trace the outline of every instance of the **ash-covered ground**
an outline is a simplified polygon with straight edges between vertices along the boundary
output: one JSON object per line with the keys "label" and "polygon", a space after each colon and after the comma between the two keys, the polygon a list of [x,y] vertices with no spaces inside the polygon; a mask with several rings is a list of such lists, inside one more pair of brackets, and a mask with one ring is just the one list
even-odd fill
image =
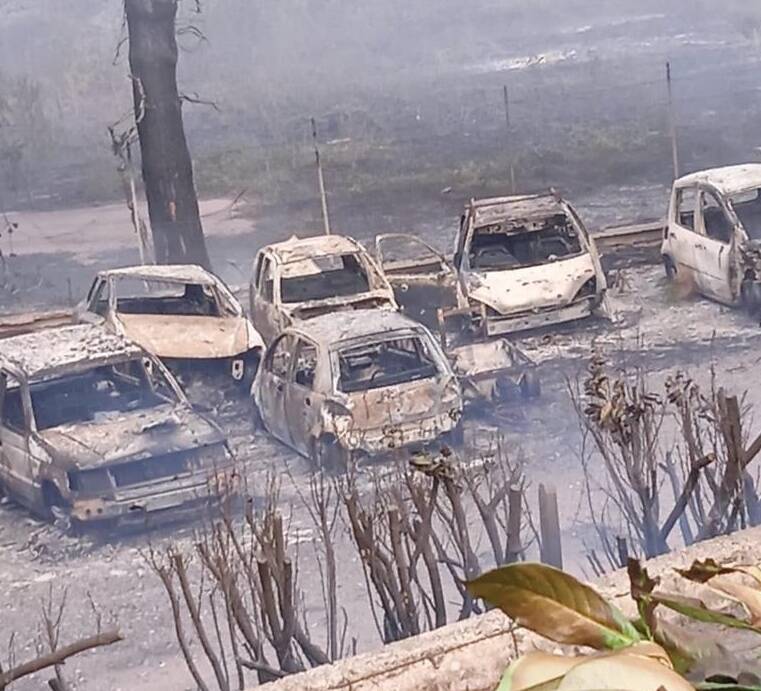
{"label": "ash-covered ground", "polygon": [[[659,77],[664,57],[673,56],[690,79],[682,84],[678,104],[683,115],[686,165],[694,167],[752,158],[761,130],[753,129],[751,116],[759,109],[756,79],[758,53],[718,20],[709,33],[688,27],[677,31],[659,15],[631,19],[630,23],[567,27],[561,37],[534,35],[501,51],[493,43],[454,73],[450,69],[420,97],[449,98],[452,84],[466,85],[470,104],[474,89],[499,96],[501,85],[508,77],[522,96],[517,106],[526,123],[536,108],[545,129],[524,127],[521,137],[524,166],[533,166],[527,185],[533,188],[559,181],[592,227],[658,217],[665,211],[670,159],[663,107]],[[523,349],[540,364],[544,395],[538,403],[505,412],[499,431],[484,421],[469,420],[466,438],[480,442],[500,432],[510,453],[523,458],[532,497],[539,482],[553,483],[558,488],[566,563],[571,570],[587,576],[583,552],[597,540],[583,492],[579,424],[567,388],[585,373],[593,347],[604,350],[615,364],[645,367],[655,388],[669,374],[681,369],[707,386],[713,370],[720,384],[733,393],[748,392],[748,404],[761,405],[757,374],[761,355],[761,329],[745,315],[669,289],[659,266],[625,268],[612,297],[620,319],[615,324],[602,321],[520,339]],[[91,600],[125,632],[125,643],[75,658],[65,668],[78,689],[164,690],[193,688],[178,651],[166,596],[142,556],[148,547],[193,540],[193,526],[175,526],[147,534],[115,538],[65,536],[57,527],[39,523],[8,502],[0,504],[0,619],[3,636],[16,631],[15,656],[20,661],[33,656],[41,600],[52,588],[69,592],[63,639],[92,633]],[[388,230],[414,232],[445,250],[450,247],[460,208],[469,195],[505,190],[504,143],[493,130],[479,130],[477,107],[456,136],[426,136],[426,109],[391,151],[403,151],[435,172],[425,185],[418,174],[405,177],[404,160],[388,165],[394,185],[379,185],[378,156],[355,159],[335,173],[332,200],[335,228],[364,240]],[[136,262],[137,254],[126,211],[120,205],[7,214],[20,225],[11,249],[7,234],[2,238],[4,259],[0,304],[7,311],[63,305],[82,296],[97,269]],[[250,189],[238,203],[218,199],[203,205],[204,220],[215,270],[232,285],[244,289],[253,256],[262,244],[319,230],[318,199],[291,201],[285,193],[275,201]],[[290,534],[300,556],[302,589],[314,593],[320,584],[312,543],[313,526],[300,497],[308,488],[309,463],[264,435],[251,436],[245,401],[228,401],[220,412],[255,495],[273,472],[281,481],[281,509],[291,517]],[[642,136],[642,159],[633,161],[617,140],[598,142],[597,158],[580,156],[575,138],[584,120],[617,122],[637,94],[649,94],[641,119],[645,122],[658,109],[651,138],[643,128],[619,131],[619,137]],[[357,557],[342,526],[338,542],[341,567],[340,604],[345,607],[360,651],[379,646]],[[309,619],[318,640],[322,624],[321,597],[308,598]],[[307,164],[292,171],[294,188],[301,192],[315,182]],[[651,73],[627,98],[621,97],[631,73]],[[729,126],[732,107],[743,104],[743,131]],[[452,166],[459,153],[477,168],[473,177]],[[42,676],[18,684],[19,691],[40,688]],[[729,99],[723,74],[737,93]],[[490,156],[499,164],[477,167]],[[597,78],[590,64],[602,64]]]}

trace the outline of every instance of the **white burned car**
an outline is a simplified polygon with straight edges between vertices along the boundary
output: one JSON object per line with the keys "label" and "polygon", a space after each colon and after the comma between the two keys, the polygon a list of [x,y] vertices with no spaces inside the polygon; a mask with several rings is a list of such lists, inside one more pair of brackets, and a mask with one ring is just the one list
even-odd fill
{"label": "white burned car", "polygon": [[761,164],[746,164],[703,171],[684,176],[673,184],[668,219],[662,249],[663,261],[668,278],[686,278],[701,294],[728,305],[743,305],[756,313],[761,307]]}
{"label": "white burned car", "polygon": [[101,323],[138,344],[150,353],[160,358],[176,372],[209,370],[224,374],[241,383],[248,392],[253,381],[264,346],[263,340],[243,311],[242,306],[220,279],[201,267],[194,265],[146,265],[102,271],[98,273],[84,301],[77,308],[75,317],[78,322]]}
{"label": "white burned car", "polygon": [[286,241],[262,248],[255,258],[250,284],[250,312],[256,327],[268,343],[295,321],[344,310],[382,308],[397,309],[393,291],[384,275],[368,252],[352,238],[338,235],[325,235],[301,239],[294,237]]}
{"label": "white burned car", "polygon": [[439,344],[425,327],[396,312],[381,310],[359,310],[321,316],[291,326],[270,345],[258,373],[253,392],[255,411],[265,429],[278,439],[314,461],[317,467],[343,469],[352,457],[375,456],[397,449],[422,447],[437,442],[457,441],[463,405],[460,386]]}
{"label": "white burned car", "polygon": [[574,321],[598,313],[609,314],[606,299],[606,279],[594,241],[571,205],[552,193],[540,195],[517,196],[471,201],[463,215],[455,249],[454,264],[459,276],[466,303],[462,308],[472,310],[485,335],[491,336],[523,331]]}
{"label": "white burned car", "polygon": [[193,410],[170,372],[157,360],[123,338],[94,325],[76,325],[17,336],[0,341],[0,486],[8,496],[46,518],[60,513],[76,524],[142,522],[160,515],[216,503],[235,483],[235,462],[222,432],[216,425]]}

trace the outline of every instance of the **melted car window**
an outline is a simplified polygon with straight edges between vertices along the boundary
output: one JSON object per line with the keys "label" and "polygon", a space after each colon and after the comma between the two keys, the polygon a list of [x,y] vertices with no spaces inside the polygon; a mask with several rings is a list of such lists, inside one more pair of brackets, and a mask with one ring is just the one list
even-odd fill
{"label": "melted car window", "polygon": [[141,361],[135,361],[126,373],[127,363],[116,366],[98,367],[83,373],[31,385],[32,405],[38,430],[44,430],[70,424],[94,422],[117,414],[149,409],[168,402],[169,398],[158,393]]}
{"label": "melted car window", "polygon": [[761,239],[761,189],[755,189],[731,196],[730,201],[739,219],[748,235],[752,239],[757,240]]}
{"label": "melted car window", "polygon": [[344,254],[331,256],[316,257],[286,264],[282,268],[280,285],[282,303],[295,303],[349,296],[370,291],[370,281],[367,270],[359,254]]}
{"label": "melted car window", "polygon": [[338,390],[347,393],[372,390],[433,377],[440,372],[435,360],[431,355],[430,346],[418,337],[406,337],[346,348],[339,351],[338,358],[340,372]]}
{"label": "melted car window", "polygon": [[537,222],[494,224],[475,229],[470,245],[469,257],[471,269],[485,271],[506,270],[546,264],[562,258],[578,255],[583,251],[577,232],[564,215],[559,215]]}
{"label": "melted car window", "polygon": [[217,297],[216,292],[211,286],[193,283],[170,283],[158,281],[145,281],[133,279],[120,280],[117,289],[117,312],[124,314],[162,315],[177,316],[221,316],[223,309]]}

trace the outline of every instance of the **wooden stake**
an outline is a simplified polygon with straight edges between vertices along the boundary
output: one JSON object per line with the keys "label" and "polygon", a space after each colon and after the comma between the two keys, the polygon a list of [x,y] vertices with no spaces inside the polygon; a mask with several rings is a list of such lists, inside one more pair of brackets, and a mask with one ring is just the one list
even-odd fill
{"label": "wooden stake", "polygon": [[508,533],[506,563],[514,563],[521,560],[523,551],[521,541],[521,523],[523,503],[523,486],[519,483],[515,483],[510,486],[508,497]]}
{"label": "wooden stake", "polygon": [[562,568],[562,544],[561,540],[557,494],[556,489],[551,485],[539,484],[539,501],[541,544],[540,553],[542,562],[558,568]]}
{"label": "wooden stake", "polygon": [[512,195],[516,193],[516,181],[514,159],[512,148],[511,128],[510,109],[509,94],[507,85],[504,85],[503,90],[505,111],[507,135],[507,148],[509,160],[509,168],[511,191]]}
{"label": "wooden stake", "polygon": [[317,170],[320,196],[321,200],[322,212],[324,227],[324,231],[326,235],[331,235],[331,230],[323,171],[321,161],[321,157],[318,144],[316,122],[313,117],[311,120],[312,132],[314,147]]}
{"label": "wooden stake", "polygon": [[680,177],[677,131],[676,120],[673,98],[671,66],[670,62],[666,62],[666,71],[668,95],[668,102],[670,125],[670,133],[672,144],[672,153],[674,180]]}

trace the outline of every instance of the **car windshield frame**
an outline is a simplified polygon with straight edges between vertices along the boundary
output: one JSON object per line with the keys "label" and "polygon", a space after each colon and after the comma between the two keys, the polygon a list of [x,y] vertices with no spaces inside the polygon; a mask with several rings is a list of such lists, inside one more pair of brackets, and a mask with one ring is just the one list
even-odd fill
{"label": "car windshield frame", "polygon": [[[154,365],[146,366],[146,359],[137,357],[108,364],[99,364],[75,372],[65,373],[55,377],[30,382],[29,387],[35,431],[43,432],[60,428],[99,423],[114,417],[126,415],[141,411],[149,411],[165,405],[176,407],[184,403],[163,368]],[[135,372],[120,372],[116,368],[125,368],[136,365]],[[48,406],[50,412],[43,413],[44,406]],[[41,400],[44,395],[50,396],[49,400]],[[82,414],[74,415],[72,411],[78,411]],[[131,398],[129,394],[140,394]],[[67,385],[72,390],[66,391]]]}
{"label": "car windshield frame", "polygon": [[[161,278],[151,278],[119,277],[113,283],[113,305],[115,313],[119,315],[134,316],[190,317],[196,316],[218,318],[236,316],[240,316],[241,311],[232,295],[213,282],[199,282]],[[164,310],[156,309],[155,311],[139,308],[124,310],[119,304],[128,301],[147,301],[165,305]],[[142,284],[146,288],[141,295],[125,295],[124,286],[128,284]],[[171,301],[192,300],[194,307],[185,311],[172,310]],[[148,289],[149,285],[159,288],[155,293]],[[129,293],[138,291],[125,291]]]}
{"label": "car windshield frame", "polygon": [[[359,250],[327,254],[323,254],[312,257],[305,257],[280,264],[277,273],[277,288],[280,302],[285,305],[294,305],[312,302],[325,302],[338,299],[366,295],[377,289],[375,273],[367,258],[363,252]],[[316,263],[326,261],[344,260],[349,257],[356,261],[356,266],[363,272],[364,283],[360,291],[347,285],[346,290],[332,291],[325,291],[317,297],[309,296],[296,296],[294,300],[286,288],[286,281],[298,281],[305,282],[311,279],[316,281],[314,277],[334,273],[349,273],[349,269],[345,265],[342,269],[335,271],[325,271],[321,270],[287,275],[295,267],[301,264],[307,266],[309,262]]]}
{"label": "car windshield frame", "polygon": [[[396,386],[421,382],[444,375],[445,368],[431,335],[416,329],[379,333],[377,338],[351,339],[335,345],[330,349],[331,371],[334,392],[347,395],[367,393]],[[362,351],[368,351],[404,341],[415,341],[419,347],[415,350],[418,356],[423,355],[428,359],[417,370],[411,369],[379,377],[375,374],[353,382],[347,387],[342,370],[342,358],[346,357],[347,351],[355,351],[354,357],[363,357]],[[408,355],[398,351],[397,363],[401,365],[401,359]]]}
{"label": "car windshield frame", "polygon": [[[583,240],[583,234],[571,218],[565,214],[556,215],[532,219],[511,219],[475,227],[471,229],[465,251],[468,267],[472,272],[485,273],[511,271],[549,265],[583,256],[589,252]],[[528,261],[520,259],[507,245],[511,240],[536,244],[543,242],[542,234],[550,234],[561,235],[557,227],[548,225],[553,219],[562,215],[565,219],[565,231],[568,241],[575,241],[577,248],[571,248],[562,254],[548,253],[545,258],[532,258]],[[479,235],[483,237],[490,235],[503,240],[493,244],[504,249],[499,253],[512,262],[506,264],[480,265],[474,262],[473,251],[474,242]],[[562,242],[559,238],[556,242]]]}

